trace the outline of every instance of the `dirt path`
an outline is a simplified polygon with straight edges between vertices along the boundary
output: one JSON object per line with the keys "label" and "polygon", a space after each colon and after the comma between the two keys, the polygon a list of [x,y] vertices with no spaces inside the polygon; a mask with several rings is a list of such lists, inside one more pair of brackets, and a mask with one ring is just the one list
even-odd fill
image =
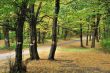
{"label": "dirt path", "polygon": [[[11,56],[11,58],[15,57],[15,52],[13,50],[12,52],[4,53],[0,54],[0,60],[4,60],[10,58]],[[71,40],[61,43],[58,44],[58,46],[60,46],[67,45],[71,43],[75,43],[81,41],[78,39],[74,39],[76,40]],[[50,46],[45,46],[47,47],[38,47],[38,51],[43,51],[51,49],[50,48]],[[23,55],[25,55],[29,54],[29,50],[24,50],[23,53]]]}

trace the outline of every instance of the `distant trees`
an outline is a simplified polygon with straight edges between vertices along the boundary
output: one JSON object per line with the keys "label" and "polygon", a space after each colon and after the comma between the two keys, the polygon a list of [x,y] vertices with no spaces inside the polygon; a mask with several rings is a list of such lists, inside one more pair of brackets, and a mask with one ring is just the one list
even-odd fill
{"label": "distant trees", "polygon": [[[10,47],[9,34],[9,29],[5,26],[3,26],[3,31],[5,44],[5,47],[8,48]],[[2,24],[7,25],[9,24],[9,20],[5,20],[7,21],[3,21],[5,22]]]}

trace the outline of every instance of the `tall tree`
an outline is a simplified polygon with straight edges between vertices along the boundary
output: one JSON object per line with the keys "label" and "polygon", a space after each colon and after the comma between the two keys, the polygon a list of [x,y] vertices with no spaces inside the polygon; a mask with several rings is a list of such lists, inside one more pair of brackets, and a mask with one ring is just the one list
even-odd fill
{"label": "tall tree", "polygon": [[34,9],[34,5],[33,3],[30,7],[30,19],[31,17],[30,22],[30,39],[31,37],[30,46],[30,56],[31,60],[35,60],[34,59],[38,60],[39,58],[38,52],[37,49],[37,35],[36,30],[37,32],[36,28],[36,24],[39,22],[37,22],[38,20],[38,16],[41,8],[42,2],[40,2],[37,10],[36,14],[35,16]]}
{"label": "tall tree", "polygon": [[18,15],[17,22],[16,35],[16,50],[15,63],[11,71],[13,71],[10,73],[22,73],[26,72],[26,68],[27,67],[23,66],[22,59],[22,54],[23,40],[23,28],[26,17],[26,13],[28,2],[28,0],[22,0],[21,7],[20,5],[20,10],[19,11],[21,12],[17,13]]}
{"label": "tall tree", "polygon": [[52,34],[52,43],[50,53],[48,59],[50,60],[54,60],[54,57],[57,45],[57,26],[58,16],[60,8],[60,0],[55,0],[55,10],[53,20]]}

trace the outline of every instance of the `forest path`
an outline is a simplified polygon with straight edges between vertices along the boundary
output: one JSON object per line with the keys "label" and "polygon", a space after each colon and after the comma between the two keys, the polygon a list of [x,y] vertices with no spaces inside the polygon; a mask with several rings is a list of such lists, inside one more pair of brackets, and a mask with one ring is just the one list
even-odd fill
{"label": "forest path", "polygon": [[[15,52],[13,50],[12,52],[4,53],[0,54],[0,60],[3,60],[15,57]],[[58,46],[67,45],[71,43],[80,42],[80,40],[78,39],[73,39],[75,40],[71,40],[61,43],[59,43]],[[38,47],[38,52],[48,50],[50,49],[50,46],[46,46],[42,47]],[[27,50],[23,50],[23,55],[25,55],[29,54],[29,50],[25,49]],[[83,41],[85,39],[84,37]]]}

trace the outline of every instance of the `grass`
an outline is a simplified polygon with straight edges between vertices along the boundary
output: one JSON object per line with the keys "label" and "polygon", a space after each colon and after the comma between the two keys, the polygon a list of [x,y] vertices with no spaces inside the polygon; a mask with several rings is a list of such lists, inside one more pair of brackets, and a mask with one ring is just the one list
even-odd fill
{"label": "grass", "polygon": [[60,51],[71,52],[89,52],[94,50],[90,48],[62,48],[64,49],[59,48],[58,50]]}

